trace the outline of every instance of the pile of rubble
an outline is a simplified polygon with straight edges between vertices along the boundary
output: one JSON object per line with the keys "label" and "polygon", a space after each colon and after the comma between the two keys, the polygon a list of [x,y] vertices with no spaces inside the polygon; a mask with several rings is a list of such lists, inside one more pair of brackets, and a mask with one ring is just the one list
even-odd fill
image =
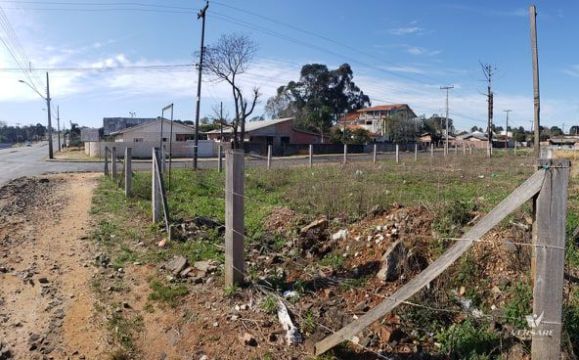
{"label": "pile of rubble", "polygon": [[175,255],[172,259],[161,265],[161,270],[165,270],[171,274],[167,276],[169,281],[175,281],[179,279],[187,280],[193,283],[198,284],[207,281],[209,275],[216,273],[219,269],[219,263],[211,260],[197,261],[190,265],[188,261],[184,256]]}

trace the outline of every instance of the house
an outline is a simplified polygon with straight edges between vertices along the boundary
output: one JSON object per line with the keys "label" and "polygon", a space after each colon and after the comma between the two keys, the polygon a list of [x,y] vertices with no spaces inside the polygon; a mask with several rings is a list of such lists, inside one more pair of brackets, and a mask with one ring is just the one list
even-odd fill
{"label": "house", "polygon": [[[271,145],[275,147],[281,146],[287,144],[315,144],[324,142],[322,137],[318,134],[295,128],[294,123],[294,118],[291,117],[287,118],[265,120],[247,121],[245,127],[245,137],[244,141],[249,143]],[[217,129],[205,133],[209,140],[221,141],[221,130]],[[223,129],[223,141],[231,141],[233,134],[233,127],[228,127]]]}
{"label": "house", "polygon": [[549,145],[556,147],[559,149],[570,149],[579,148],[579,136],[573,136],[571,135],[567,136],[563,135],[561,136],[555,136],[550,138],[549,141]]}
{"label": "house", "polygon": [[161,139],[161,130],[164,144],[170,141],[173,142],[185,142],[189,140],[193,140],[195,131],[194,127],[163,119],[164,120],[159,119],[152,121],[145,122],[138,125],[134,126],[110,133],[109,135],[114,142],[155,142],[160,143]]}
{"label": "house", "polygon": [[[123,154],[125,148],[131,148],[132,156],[136,158],[150,158],[152,153],[152,148],[159,148],[162,142],[165,153],[170,154],[174,157],[191,157],[193,154],[193,142],[195,129],[191,126],[164,119],[157,119],[157,120],[145,122],[141,124],[110,133],[106,141],[93,141],[85,142],[85,153],[90,156],[99,157],[104,156],[106,146],[109,148],[115,147],[118,154]],[[217,148],[214,141],[200,140],[198,149],[200,157],[211,157],[216,156]]]}
{"label": "house", "polygon": [[343,130],[346,128],[352,129],[357,128],[362,128],[368,131],[372,137],[380,141],[389,141],[389,119],[399,119],[403,124],[406,123],[412,127],[415,123],[409,123],[417,117],[413,110],[406,104],[393,104],[391,105],[380,105],[357,110],[343,116],[338,122],[338,126]]}
{"label": "house", "polygon": [[151,122],[159,119],[157,118],[144,118],[110,117],[104,117],[103,120],[103,133],[105,137],[113,133],[135,126],[140,125],[144,123]]}

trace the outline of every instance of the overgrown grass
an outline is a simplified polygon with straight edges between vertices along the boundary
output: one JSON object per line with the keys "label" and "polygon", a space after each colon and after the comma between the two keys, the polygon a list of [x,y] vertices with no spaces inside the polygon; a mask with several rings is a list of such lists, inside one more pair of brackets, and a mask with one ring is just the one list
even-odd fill
{"label": "overgrown grass", "polygon": [[525,317],[530,314],[532,314],[532,290],[531,285],[524,282],[516,282],[511,288],[509,292],[509,299],[504,308],[505,314],[507,317],[506,322],[511,324],[519,329],[523,329],[527,326]]}
{"label": "overgrown grass", "polygon": [[148,296],[149,300],[160,301],[165,303],[172,307],[176,307],[178,303],[179,299],[189,294],[187,286],[180,284],[168,284],[164,283],[157,279],[153,279],[149,285],[152,291]]}
{"label": "overgrown grass", "polygon": [[500,335],[489,330],[489,325],[485,323],[477,323],[471,320],[466,320],[459,324],[454,324],[438,333],[436,337],[441,346],[441,352],[453,359],[467,359],[471,360],[480,359],[492,359],[499,350],[500,343]]}

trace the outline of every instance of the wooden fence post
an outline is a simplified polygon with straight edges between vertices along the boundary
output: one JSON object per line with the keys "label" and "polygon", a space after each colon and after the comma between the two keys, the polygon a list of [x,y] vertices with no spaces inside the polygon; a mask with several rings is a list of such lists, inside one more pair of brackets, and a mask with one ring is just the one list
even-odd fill
{"label": "wooden fence post", "polygon": [[396,163],[398,164],[400,159],[399,156],[399,144],[396,144],[395,149],[395,155]]}
{"label": "wooden fence post", "polygon": [[129,197],[131,193],[132,183],[132,152],[131,148],[127,147],[126,149],[125,147],[124,164],[124,175],[125,193],[125,197]]}
{"label": "wooden fence post", "polygon": [[373,163],[376,163],[377,161],[377,144],[374,144],[373,147]]}
{"label": "wooden fence post", "polygon": [[418,145],[419,144],[415,143],[414,150],[414,161],[417,161],[418,159]]}
{"label": "wooden fence post", "polygon": [[118,174],[117,167],[117,156],[116,147],[112,147],[111,158],[112,173],[112,177],[115,181],[116,179]]}
{"label": "wooden fence post", "polygon": [[218,146],[218,172],[221,173],[223,168],[223,147],[220,143]]}
{"label": "wooden fence post", "polygon": [[105,145],[104,154],[104,175],[107,176],[109,175],[109,169],[108,160],[109,162],[108,155],[109,149]]}
{"label": "wooden fence post", "polygon": [[225,274],[225,286],[227,287],[242,284],[244,276],[244,156],[243,152],[227,149],[226,152],[226,170],[225,177],[226,181],[225,206],[225,266],[224,270]]}
{"label": "wooden fence post", "polygon": [[268,145],[267,162],[267,169],[271,169],[272,153],[272,145]]}
{"label": "wooden fence post", "polygon": [[309,167],[312,168],[313,166],[313,146],[311,143],[309,146]]}
{"label": "wooden fence post", "polygon": [[151,189],[152,191],[151,196],[152,216],[152,220],[154,224],[160,221],[161,215],[161,193],[158,184],[160,183],[157,179],[157,169],[156,171],[157,163],[157,157],[156,150],[154,147],[152,150],[152,159],[151,164],[152,162],[151,173]]}
{"label": "wooden fence post", "polygon": [[545,179],[541,190],[535,199],[535,208],[534,255],[533,317],[531,355],[533,360],[560,360],[561,352],[562,310],[564,274],[568,184],[570,169],[570,160],[540,160],[539,165],[547,170]]}

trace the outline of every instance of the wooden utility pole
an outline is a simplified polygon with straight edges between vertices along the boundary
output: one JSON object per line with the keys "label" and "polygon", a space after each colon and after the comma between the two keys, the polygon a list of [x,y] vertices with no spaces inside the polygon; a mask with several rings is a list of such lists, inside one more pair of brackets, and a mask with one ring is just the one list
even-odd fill
{"label": "wooden utility pole", "polygon": [[224,145],[220,144],[218,146],[218,172],[221,173],[223,168],[223,146]]}
{"label": "wooden utility pole", "polygon": [[533,75],[533,81],[534,115],[534,156],[538,161],[540,158],[540,102],[539,79],[538,49],[537,44],[537,36],[536,19],[537,13],[535,5],[531,5],[529,8],[530,26],[530,35],[532,55]]}
{"label": "wooden utility pole", "polygon": [[198,67],[198,76],[197,89],[196,106],[195,133],[194,142],[193,163],[193,169],[197,171],[198,165],[198,153],[199,131],[200,110],[202,77],[204,54],[205,49],[204,45],[206,12],[209,5],[208,0],[205,6],[202,10],[200,10],[197,17],[202,19],[202,29],[201,36],[200,53],[200,57]]}
{"label": "wooden utility pole", "polygon": [[239,285],[243,282],[244,274],[244,155],[243,150],[226,149],[226,172],[225,176],[226,180],[225,209],[225,286],[230,287],[235,285]]}
{"label": "wooden utility pole", "polygon": [[126,149],[125,147],[124,164],[124,174],[125,192],[125,196],[128,197],[130,196],[132,188],[132,152],[131,148],[127,147]]}
{"label": "wooden utility pole", "polygon": [[534,257],[533,317],[535,322],[531,327],[532,335],[531,355],[533,360],[559,360],[561,355],[562,308],[564,277],[568,185],[570,170],[570,160],[540,160],[539,166],[546,169],[546,176],[541,191],[535,199],[535,206]]}

